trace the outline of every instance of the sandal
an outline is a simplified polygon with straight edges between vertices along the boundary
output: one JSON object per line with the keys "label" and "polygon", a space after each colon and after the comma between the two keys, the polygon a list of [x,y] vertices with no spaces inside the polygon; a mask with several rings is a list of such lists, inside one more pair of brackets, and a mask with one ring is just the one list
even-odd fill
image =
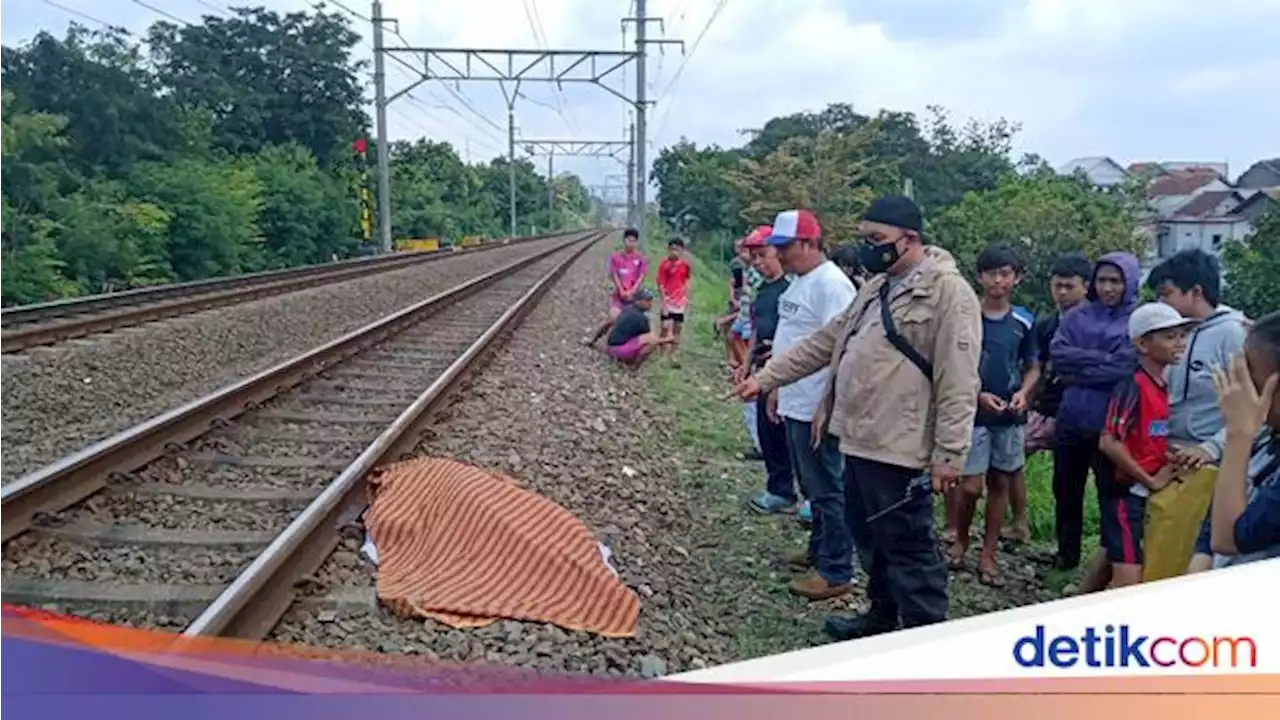
{"label": "sandal", "polygon": [[965,561],[963,552],[957,557],[950,548],[946,553],[947,557],[947,566],[950,571],[957,572],[961,571],[965,569]]}
{"label": "sandal", "polygon": [[986,569],[980,569],[978,575],[979,582],[983,585],[994,588],[1003,588],[1006,584],[1006,579],[1002,572],[997,568],[988,568]]}
{"label": "sandal", "polygon": [[1003,527],[1000,532],[1000,539],[1008,543],[1015,545],[1020,545],[1027,542],[1030,538],[1030,534],[1029,530],[1025,532],[1019,529],[1012,527]]}

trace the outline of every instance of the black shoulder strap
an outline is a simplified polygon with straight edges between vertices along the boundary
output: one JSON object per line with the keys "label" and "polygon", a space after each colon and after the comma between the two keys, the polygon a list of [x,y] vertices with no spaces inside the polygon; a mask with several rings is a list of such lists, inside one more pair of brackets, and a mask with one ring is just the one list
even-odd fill
{"label": "black shoulder strap", "polygon": [[918,352],[898,331],[891,312],[889,298],[890,287],[887,281],[879,287],[879,298],[882,323],[888,342],[915,364],[931,383],[933,379],[933,364]]}

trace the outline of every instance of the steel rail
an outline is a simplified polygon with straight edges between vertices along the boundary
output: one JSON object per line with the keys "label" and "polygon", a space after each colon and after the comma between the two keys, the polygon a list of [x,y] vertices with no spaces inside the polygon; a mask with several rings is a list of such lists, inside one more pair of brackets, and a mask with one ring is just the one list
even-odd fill
{"label": "steel rail", "polygon": [[[197,281],[7,308],[0,312],[4,328],[0,336],[0,353],[11,354],[30,348],[177,316],[385,272],[421,263],[509,246],[511,242],[498,241],[468,248],[404,253]],[[519,243],[565,237],[581,230],[514,240]]]}
{"label": "steel rail", "polygon": [[586,231],[569,240],[476,277],[272,367],[135,425],[19,478],[0,489],[0,540],[6,541],[30,528],[38,515],[60,511],[104,488],[110,478],[137,470],[184,443],[202,435],[221,422],[237,416],[319,374],[331,366],[387,338],[443,308],[532,263],[576,244],[603,238],[601,231]]}
{"label": "steel rail", "polygon": [[443,407],[464,379],[495,348],[497,339],[519,323],[553,284],[593,243],[607,235],[607,231],[595,237],[554,267],[512,305],[434,381],[310,503],[242,573],[183,631],[183,637],[221,636],[256,640],[265,638],[294,601],[296,581],[313,574],[338,545],[341,526],[361,515],[367,503],[363,480],[381,465],[395,461],[415,447],[418,429]]}

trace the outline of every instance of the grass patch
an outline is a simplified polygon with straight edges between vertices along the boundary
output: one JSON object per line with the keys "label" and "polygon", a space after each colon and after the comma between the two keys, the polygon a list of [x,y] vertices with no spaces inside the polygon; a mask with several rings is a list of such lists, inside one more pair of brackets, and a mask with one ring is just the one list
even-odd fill
{"label": "grass patch", "polygon": [[[740,403],[723,398],[729,387],[723,366],[723,341],[714,332],[713,319],[724,311],[728,297],[727,267],[713,259],[691,254],[690,305],[677,367],[657,357],[645,367],[650,399],[670,412],[674,440],[666,447],[654,437],[652,452],[675,453],[681,462],[680,480],[691,493],[698,514],[717,537],[702,558],[718,581],[709,591],[729,625],[735,629],[735,656],[745,659],[810,646],[820,641],[821,619],[828,613],[866,607],[861,584],[850,598],[824,603],[809,603],[790,596],[785,587],[790,575],[777,560],[784,554],[803,550],[808,532],[791,519],[757,517],[744,507],[748,498],[764,489],[763,465],[741,461],[740,453],[751,445],[744,425]],[[1028,549],[1036,552],[1053,549],[1054,508],[1051,459],[1044,453],[1030,459],[1027,468],[1029,519],[1033,538]],[[1086,503],[1086,557],[1097,544],[1097,506],[1091,483]],[[1078,573],[1048,573],[1041,583],[1056,593],[1077,579]],[[665,241],[651,239],[646,245],[653,269],[666,253]],[[957,616],[995,608],[954,607]],[[938,499],[935,506],[941,522],[943,501]]]}

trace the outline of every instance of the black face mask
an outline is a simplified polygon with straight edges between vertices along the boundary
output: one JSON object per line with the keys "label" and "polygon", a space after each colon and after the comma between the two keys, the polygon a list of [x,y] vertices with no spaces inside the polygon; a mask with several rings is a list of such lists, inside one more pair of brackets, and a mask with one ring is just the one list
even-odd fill
{"label": "black face mask", "polygon": [[899,260],[901,256],[896,240],[892,242],[877,245],[865,239],[858,250],[861,264],[870,274],[877,274],[885,272]]}

